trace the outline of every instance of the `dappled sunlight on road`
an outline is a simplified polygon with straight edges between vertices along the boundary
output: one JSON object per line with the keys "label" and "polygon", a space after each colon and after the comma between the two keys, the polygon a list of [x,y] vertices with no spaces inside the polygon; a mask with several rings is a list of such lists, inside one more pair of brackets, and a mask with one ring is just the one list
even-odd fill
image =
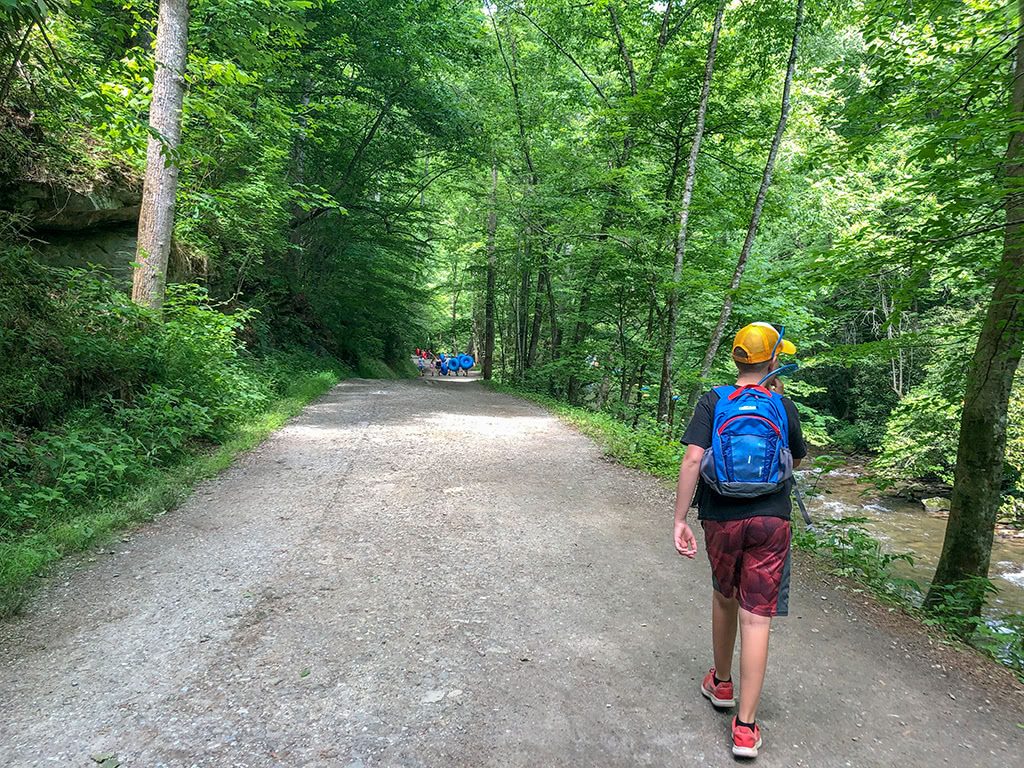
{"label": "dappled sunlight on road", "polygon": [[449,412],[437,412],[419,419],[421,423],[425,422],[441,430],[487,437],[497,437],[541,431],[548,431],[554,428],[554,420],[548,416],[520,416],[504,417],[453,413]]}

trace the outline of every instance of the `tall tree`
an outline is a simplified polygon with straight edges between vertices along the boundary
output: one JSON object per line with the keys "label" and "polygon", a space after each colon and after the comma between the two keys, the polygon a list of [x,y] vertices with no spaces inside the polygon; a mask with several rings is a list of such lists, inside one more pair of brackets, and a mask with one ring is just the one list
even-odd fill
{"label": "tall tree", "polygon": [[[674,9],[674,2],[665,2],[658,36],[648,70],[638,83],[636,65],[628,47],[616,3],[610,2],[607,7],[612,31],[616,40],[621,61],[625,71],[623,76],[628,83],[629,103],[649,92],[662,60],[662,56],[674,34],[668,25]],[[580,291],[576,311],[576,321],[571,340],[572,350],[580,351],[592,329],[591,306],[594,290],[603,267],[604,248],[597,248],[591,256]],[[621,140],[621,148],[610,161],[611,168],[623,177],[630,166],[638,130],[636,114],[628,108],[625,112],[626,127]],[[623,193],[621,179],[615,179],[609,186],[607,199],[598,234],[598,243],[608,243],[608,232],[616,218],[616,207]],[[582,381],[577,371],[568,378],[567,395],[570,402],[579,403]],[[682,20],[675,27],[676,32],[682,26]]]}
{"label": "tall tree", "polygon": [[800,34],[804,18],[804,0],[798,0],[794,30],[784,83],[780,116],[771,145],[745,238],[729,288],[724,298],[718,321],[712,334],[702,363],[699,382],[691,389],[689,400],[690,407],[694,406],[699,395],[702,382],[709,375],[720,345],[734,305],[735,293],[739,287],[756,237],[767,192],[771,184],[775,163],[785,130],[791,104],[791,90],[796,67]]}
{"label": "tall tree", "polygon": [[166,288],[166,275],[173,231],[179,165],[177,155],[181,134],[182,105],[185,87],[189,11],[188,0],[160,0],[155,57],[155,72],[149,120],[150,134],[148,141],[146,168],[139,221],[136,261],[134,272],[132,297],[135,302],[158,309],[162,307]]}
{"label": "tall tree", "polygon": [[712,82],[715,59],[725,6],[725,2],[719,2],[714,20],[706,58],[703,84],[697,112],[695,128],[689,155],[682,199],[680,207],[678,236],[676,242],[673,280],[667,303],[667,330],[663,354],[661,380],[657,414],[657,420],[662,421],[668,417],[671,400],[672,378],[678,319],[679,290],[686,247],[689,216],[698,158],[705,129],[705,120]]}
{"label": "tall tree", "polygon": [[[1005,223],[1001,261],[991,299],[968,371],[960,429],[951,506],[942,552],[925,604],[934,605],[942,602],[943,588],[969,578],[988,576],[995,523],[1000,504],[1007,434],[1007,413],[1014,376],[1020,363],[1024,341],[1024,133],[1024,25],[1024,0],[1018,0],[1014,61],[1010,81],[1010,134],[1003,166],[1005,181]],[[985,596],[973,590],[965,602],[969,615],[979,615]]]}
{"label": "tall tree", "polygon": [[490,380],[493,375],[493,363],[495,340],[495,297],[497,268],[496,263],[496,243],[497,213],[496,209],[497,201],[498,168],[496,161],[492,161],[491,174],[491,186],[488,211],[486,252],[487,260],[484,336],[483,375],[484,380]]}
{"label": "tall tree", "polygon": [[[506,55],[494,13],[491,17],[491,22],[512,93],[518,131],[520,148],[528,179],[524,214],[525,226],[522,232],[524,260],[521,294],[521,314],[519,330],[519,372],[531,368],[536,361],[544,312],[544,286],[550,279],[547,253],[542,247],[535,295],[533,318],[528,328],[529,271],[532,266],[532,253],[534,233],[531,219],[533,199],[539,180],[531,152],[530,142],[525,120],[520,84],[517,44],[515,38],[509,34],[509,56]],[[529,21],[529,16],[519,11],[518,13]]]}

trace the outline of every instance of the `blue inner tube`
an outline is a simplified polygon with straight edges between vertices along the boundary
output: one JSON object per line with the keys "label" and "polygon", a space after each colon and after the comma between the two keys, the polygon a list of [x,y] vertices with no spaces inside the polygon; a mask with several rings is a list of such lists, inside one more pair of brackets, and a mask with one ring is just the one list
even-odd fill
{"label": "blue inner tube", "polygon": [[449,374],[449,370],[448,363],[445,361],[441,363],[440,370],[441,375],[446,376]]}
{"label": "blue inner tube", "polygon": [[463,370],[467,370],[471,369],[475,365],[475,361],[473,357],[467,354],[459,355],[458,361],[459,365]]}

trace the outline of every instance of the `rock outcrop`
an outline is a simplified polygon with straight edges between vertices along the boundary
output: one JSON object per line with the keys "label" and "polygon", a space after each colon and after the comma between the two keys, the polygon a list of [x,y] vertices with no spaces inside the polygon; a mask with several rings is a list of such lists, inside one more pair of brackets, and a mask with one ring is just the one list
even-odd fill
{"label": "rock outcrop", "polygon": [[945,516],[949,514],[950,508],[950,499],[939,497],[925,498],[921,500],[926,512],[931,515],[936,516]]}
{"label": "rock outcrop", "polygon": [[48,181],[17,181],[0,188],[0,208],[14,212],[26,218],[29,228],[34,231],[42,230],[77,231],[110,225],[134,223],[138,220],[141,198],[141,189],[135,187],[98,183],[86,190],[76,190]]}

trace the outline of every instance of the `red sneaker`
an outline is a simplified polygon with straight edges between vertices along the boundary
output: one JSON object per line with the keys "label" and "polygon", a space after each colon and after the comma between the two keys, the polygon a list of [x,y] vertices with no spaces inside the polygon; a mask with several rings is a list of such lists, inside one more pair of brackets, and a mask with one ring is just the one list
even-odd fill
{"label": "red sneaker", "polygon": [[756,758],[758,754],[758,750],[762,744],[760,729],[755,722],[753,729],[743,726],[737,726],[737,718],[733,717],[732,726],[733,743],[732,752],[734,756],[748,758]]}
{"label": "red sneaker", "polygon": [[701,691],[704,696],[710,700],[713,705],[718,708],[729,708],[735,706],[734,690],[733,681],[722,681],[715,685],[715,674],[716,670],[713,666],[705,677],[701,687]]}

